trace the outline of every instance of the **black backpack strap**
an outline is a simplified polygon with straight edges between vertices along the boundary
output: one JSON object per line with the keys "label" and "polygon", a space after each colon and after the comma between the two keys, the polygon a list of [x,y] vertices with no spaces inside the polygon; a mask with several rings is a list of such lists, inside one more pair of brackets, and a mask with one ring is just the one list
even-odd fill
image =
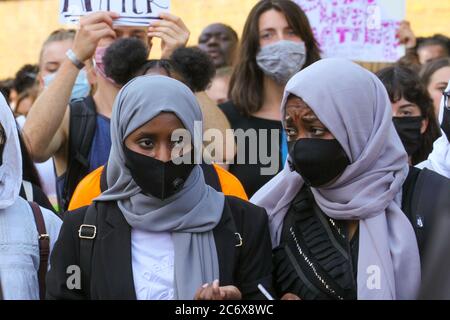
{"label": "black backpack strap", "polygon": [[96,128],[96,116],[95,103],[91,95],[85,98],[71,102],[70,107],[69,143],[68,162],[63,189],[60,201],[60,207],[62,211],[66,211],[68,207],[71,198],[76,187],[83,177],[89,173],[89,154]]}
{"label": "black backpack strap", "polygon": [[29,202],[32,210],[38,234],[39,250],[40,262],[38,272],[39,291],[40,299],[43,300],[45,299],[46,286],[45,285],[45,280],[48,267],[48,262],[50,251],[50,240],[46,230],[44,218],[42,212],[40,208],[37,204],[33,202]]}
{"label": "black backpack strap", "polygon": [[102,193],[108,189],[107,182],[107,164],[105,164],[102,171],[100,178],[100,189]]}
{"label": "black backpack strap", "polygon": [[200,165],[203,171],[205,179],[206,184],[207,184],[219,192],[222,192],[222,190],[219,177],[214,166],[210,164],[203,163]]}
{"label": "black backpack strap", "polygon": [[87,208],[85,216],[82,224],[79,229],[78,234],[80,241],[80,265],[82,272],[82,280],[83,290],[88,298],[90,293],[91,266],[94,242],[97,235],[97,218],[98,212],[94,203]]}

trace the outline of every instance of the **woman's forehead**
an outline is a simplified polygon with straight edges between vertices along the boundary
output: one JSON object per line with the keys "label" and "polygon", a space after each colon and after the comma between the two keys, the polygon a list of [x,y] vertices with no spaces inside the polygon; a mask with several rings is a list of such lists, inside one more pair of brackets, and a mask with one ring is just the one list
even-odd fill
{"label": "woman's forehead", "polygon": [[291,112],[301,113],[305,115],[309,114],[313,114],[314,116],[314,112],[308,105],[304,100],[299,97],[292,95],[290,95],[287,100],[285,105],[286,113]]}

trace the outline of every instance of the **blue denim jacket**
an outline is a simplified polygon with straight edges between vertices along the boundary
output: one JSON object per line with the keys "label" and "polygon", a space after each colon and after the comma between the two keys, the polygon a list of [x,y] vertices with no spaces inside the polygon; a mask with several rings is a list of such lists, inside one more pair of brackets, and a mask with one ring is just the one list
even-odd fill
{"label": "blue denim jacket", "polygon": [[[38,234],[35,223],[33,214],[28,202],[19,197],[13,205],[5,209],[0,209],[0,281],[4,300],[35,300],[39,299],[39,288],[37,275],[39,266],[39,255]],[[50,249],[51,251],[57,239],[62,222],[54,213],[41,207],[47,231],[50,237]]]}

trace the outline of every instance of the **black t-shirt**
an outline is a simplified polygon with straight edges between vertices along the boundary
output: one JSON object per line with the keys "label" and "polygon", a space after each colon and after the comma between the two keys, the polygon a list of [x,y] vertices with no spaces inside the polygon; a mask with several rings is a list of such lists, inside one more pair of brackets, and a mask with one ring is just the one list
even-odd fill
{"label": "black t-shirt", "polygon": [[[225,114],[230,122],[231,128],[235,130],[235,137],[239,135],[239,128],[248,134],[244,146],[238,142],[245,140],[236,138],[237,146],[237,153],[234,160],[234,164],[230,164],[229,171],[239,179],[248,195],[250,197],[279,172],[282,168],[281,142],[282,130],[283,130],[281,121],[270,120],[251,116],[246,116],[242,115],[231,101],[219,106]],[[251,136],[256,136],[255,140],[250,139]],[[245,163],[236,162],[241,159]],[[271,143],[272,134],[274,143]],[[262,170],[268,170],[268,172],[262,172]]]}

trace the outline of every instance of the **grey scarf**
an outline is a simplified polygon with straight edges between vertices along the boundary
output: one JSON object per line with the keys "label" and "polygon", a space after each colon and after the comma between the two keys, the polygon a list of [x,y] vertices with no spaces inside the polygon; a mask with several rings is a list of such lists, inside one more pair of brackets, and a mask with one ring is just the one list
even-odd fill
{"label": "grey scarf", "polygon": [[196,291],[201,285],[219,278],[218,258],[213,234],[213,230],[220,220],[224,206],[224,195],[215,191],[205,183],[202,169],[197,164],[181,190],[170,198],[163,200],[144,194],[134,181],[125,163],[123,144],[128,135],[158,115],[163,112],[172,112],[179,118],[194,140],[195,138],[194,121],[202,121],[201,110],[193,93],[179,81],[164,76],[142,76],[133,80],[123,87],[115,100],[111,122],[111,133],[112,147],[108,162],[107,181],[109,189],[94,201],[116,201],[125,218],[131,227],[152,232],[172,232],[175,254],[175,291],[177,299],[193,299]]}
{"label": "grey scarf", "polygon": [[[407,155],[393,125],[391,106],[386,90],[377,77],[352,62],[341,59],[324,59],[297,73],[286,85],[282,106],[283,120],[285,116],[285,104],[290,94],[301,97],[340,143],[349,158],[351,163],[337,180],[324,188],[312,188],[315,200],[324,213],[333,218],[345,220],[359,220],[359,247],[357,284],[358,288],[358,299],[414,299],[420,283],[420,263],[417,243],[412,225],[401,209],[401,191],[408,172]],[[303,179],[295,172],[291,172],[288,165],[252,197],[252,202],[265,208],[268,213],[273,245],[278,245],[284,217],[293,199],[303,185]]]}

